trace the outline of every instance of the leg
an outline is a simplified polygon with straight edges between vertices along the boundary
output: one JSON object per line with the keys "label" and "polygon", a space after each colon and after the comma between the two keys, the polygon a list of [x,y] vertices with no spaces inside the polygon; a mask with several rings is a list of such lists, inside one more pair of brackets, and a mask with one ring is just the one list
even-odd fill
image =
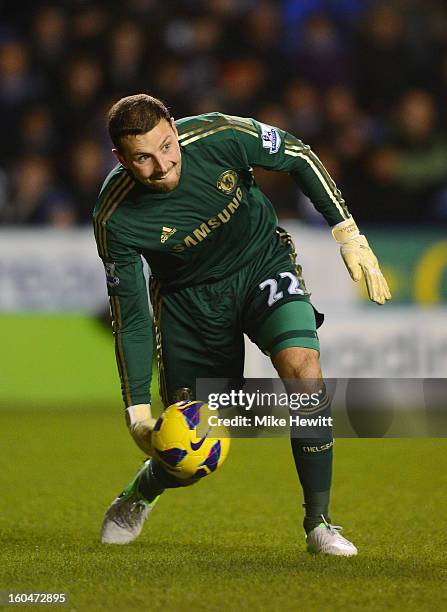
{"label": "leg", "polygon": [[[318,410],[321,416],[329,416],[329,402],[326,395],[319,362],[319,343],[316,331],[316,321],[313,308],[309,302],[304,300],[295,300],[278,305],[262,324],[255,337],[259,347],[271,357],[273,363],[289,393],[302,392],[312,393],[321,392]],[[303,524],[307,533],[321,523],[321,514],[329,522],[328,507],[332,473],[332,433],[326,429],[324,439],[315,437],[303,437],[297,428],[291,427],[291,444],[295,464],[304,495],[306,514]],[[305,416],[305,410],[301,408],[300,415]]]}
{"label": "leg", "polygon": [[[158,290],[156,281],[151,281],[151,300],[153,305],[160,392],[165,407],[181,400],[193,400],[197,397],[196,378],[242,378],[244,353],[243,336],[237,331],[227,287],[228,281],[207,286],[187,288],[170,295],[164,295]],[[190,485],[178,480],[166,472],[157,460],[152,459],[146,470],[141,473],[138,483],[138,490],[146,500],[150,501],[166,489]],[[216,309],[217,304],[226,306],[219,314]]]}
{"label": "leg", "polygon": [[239,328],[235,312],[231,280],[225,279],[221,282],[181,290],[172,295],[160,296],[158,300],[152,299],[157,341],[157,363],[159,371],[160,392],[165,407],[182,399],[189,400],[202,398],[197,397],[196,382],[198,378],[226,378],[238,381],[243,379],[244,345],[242,332]]}
{"label": "leg", "polygon": [[[326,395],[319,362],[319,342],[316,329],[323,321],[324,317],[313,308],[309,301],[309,295],[304,284],[299,266],[289,267],[279,253],[271,257],[270,265],[275,260],[277,267],[275,273],[267,275],[265,279],[251,290],[250,301],[244,322],[246,332],[265,354],[269,355],[288,391],[292,392],[297,389],[312,393],[320,390],[318,410],[322,416],[329,416],[330,402]],[[308,549],[323,553],[349,555],[356,554],[357,550],[352,544],[340,536],[336,528],[329,524],[328,507],[332,473],[332,431],[328,428],[321,430],[320,438],[315,437],[304,439],[296,429],[291,428],[291,444],[296,467],[303,490],[306,510],[304,525],[307,535]],[[292,244],[285,233],[285,249],[294,265],[296,255]],[[300,412],[303,417],[306,409],[300,407]]]}
{"label": "leg", "polygon": [[273,363],[281,379],[322,379],[318,350],[296,346],[280,350],[273,358]]}
{"label": "leg", "polygon": [[[304,521],[304,527],[307,534],[322,522],[321,515],[329,524],[329,502],[332,473],[333,440],[331,435],[317,438],[306,438],[300,437],[295,428],[291,428],[291,443],[295,464],[303,491],[306,511]],[[289,393],[296,391],[312,393],[322,391],[318,412],[329,416],[329,403],[325,395],[324,383],[322,379],[318,352],[313,349],[298,347],[290,347],[282,350],[273,357],[273,362]]]}
{"label": "leg", "polygon": [[[339,533],[341,528],[330,525],[329,510],[329,501],[332,473],[332,459],[333,441],[331,429],[317,438],[301,438],[291,427],[291,444],[296,467],[303,490],[306,510],[303,525],[307,535],[307,547],[310,552],[335,555],[352,556],[357,554],[357,548]],[[297,390],[312,393],[321,391],[318,409],[318,414],[330,416],[330,402],[326,395],[319,362],[319,353],[314,349],[299,347],[289,347],[281,350],[273,356],[272,360],[289,393]],[[299,409],[304,417],[306,411]],[[312,418],[317,414],[313,409]]]}
{"label": "leg", "polygon": [[[226,285],[229,281],[220,283],[182,290],[173,295],[163,296],[157,281],[151,281],[151,299],[153,307],[160,391],[165,408],[178,400],[196,398],[196,378],[242,378],[244,349],[242,332],[238,332],[233,309],[234,300]],[[153,457],[146,461],[134,478],[114,501],[107,511],[102,530],[102,542],[114,544],[125,544],[134,540],[139,534],[149,513],[165,489],[178,488],[186,485],[167,473]]]}

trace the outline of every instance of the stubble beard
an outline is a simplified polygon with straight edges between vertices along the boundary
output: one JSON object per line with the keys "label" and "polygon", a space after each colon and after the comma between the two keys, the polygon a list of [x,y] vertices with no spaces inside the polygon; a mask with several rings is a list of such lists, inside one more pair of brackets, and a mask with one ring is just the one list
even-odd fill
{"label": "stubble beard", "polygon": [[170,170],[175,174],[176,181],[172,183],[166,183],[162,182],[158,183],[157,181],[149,182],[144,183],[150,190],[156,193],[167,193],[175,189],[178,185],[180,180],[181,170],[181,161],[179,161],[173,169]]}

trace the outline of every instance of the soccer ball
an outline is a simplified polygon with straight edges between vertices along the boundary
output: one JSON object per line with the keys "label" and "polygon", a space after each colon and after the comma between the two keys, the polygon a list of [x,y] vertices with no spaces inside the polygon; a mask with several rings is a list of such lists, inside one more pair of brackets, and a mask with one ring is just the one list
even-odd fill
{"label": "soccer ball", "polygon": [[227,456],[231,440],[227,437],[220,437],[210,436],[211,428],[208,424],[208,418],[212,413],[205,402],[197,401],[180,401],[168,407],[160,416],[155,424],[152,436],[154,455],[168,473],[178,479],[184,481],[195,481],[217,470]]}

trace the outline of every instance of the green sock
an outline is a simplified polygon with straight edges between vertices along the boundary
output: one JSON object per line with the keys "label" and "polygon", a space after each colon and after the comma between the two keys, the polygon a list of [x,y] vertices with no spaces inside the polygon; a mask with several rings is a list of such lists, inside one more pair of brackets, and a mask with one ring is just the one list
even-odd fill
{"label": "green sock", "polygon": [[329,506],[330,490],[326,491],[320,492],[308,492],[305,496],[306,502],[302,505],[305,509],[305,516],[303,522],[303,526],[307,535],[312,529],[313,529],[322,523],[322,514],[327,522],[330,523]]}
{"label": "green sock", "polygon": [[154,463],[153,459],[147,463],[145,468],[140,475],[137,482],[137,490],[149,504],[166,489],[158,476],[157,470],[154,470]]}
{"label": "green sock", "polygon": [[146,501],[150,503],[166,489],[169,488],[177,488],[187,486],[192,483],[179,481],[165,471],[158,461],[153,458],[146,464],[145,468],[138,477],[137,488],[138,492],[143,496]]}
{"label": "green sock", "polygon": [[304,497],[305,516],[303,524],[306,534],[322,522],[321,515],[325,517],[326,522],[330,522],[329,511],[329,504],[332,475],[332,451],[333,441],[318,439],[302,439],[291,437],[292,450],[299,479],[302,486]]}

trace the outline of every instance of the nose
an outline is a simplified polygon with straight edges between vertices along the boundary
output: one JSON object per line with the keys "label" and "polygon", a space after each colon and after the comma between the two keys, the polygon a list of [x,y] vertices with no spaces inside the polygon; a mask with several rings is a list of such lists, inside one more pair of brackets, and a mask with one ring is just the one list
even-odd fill
{"label": "nose", "polygon": [[166,174],[169,168],[169,162],[158,157],[154,159],[154,170],[155,174],[159,175],[163,175]]}

